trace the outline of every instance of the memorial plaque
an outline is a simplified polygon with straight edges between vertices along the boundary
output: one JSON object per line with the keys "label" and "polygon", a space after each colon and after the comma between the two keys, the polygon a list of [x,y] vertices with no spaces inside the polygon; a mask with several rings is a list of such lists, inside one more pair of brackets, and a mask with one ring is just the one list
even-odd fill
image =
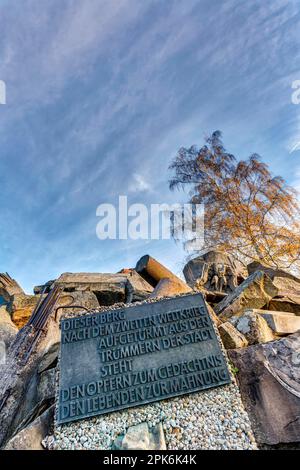
{"label": "memorial plaque", "polygon": [[230,376],[212,322],[201,294],[189,294],[189,295],[113,310],[61,320],[61,350],[58,422],[60,424],[174,397],[230,383]]}

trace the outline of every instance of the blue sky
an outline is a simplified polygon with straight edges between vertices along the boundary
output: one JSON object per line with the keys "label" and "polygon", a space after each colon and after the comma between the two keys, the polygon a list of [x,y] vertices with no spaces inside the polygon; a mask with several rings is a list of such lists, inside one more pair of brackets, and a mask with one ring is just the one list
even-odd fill
{"label": "blue sky", "polygon": [[153,203],[183,201],[185,196],[168,190],[168,165],[180,146],[201,145],[205,135],[216,129],[222,130],[226,147],[242,159],[254,152],[260,153],[275,174],[280,174],[295,186],[300,187],[300,151],[289,152],[300,139],[300,106],[292,103],[292,81],[300,79],[300,2],[296,0],[180,0],[0,0],[0,80],[6,81],[7,105],[0,105],[0,180],[1,184],[0,271],[8,271],[29,293],[34,286],[67,271],[114,272],[124,267],[134,266],[140,256],[148,252],[179,274],[183,266],[185,254],[180,246],[171,241],[100,241],[96,236],[96,207],[102,203],[115,203],[119,194],[128,195],[129,202]]}

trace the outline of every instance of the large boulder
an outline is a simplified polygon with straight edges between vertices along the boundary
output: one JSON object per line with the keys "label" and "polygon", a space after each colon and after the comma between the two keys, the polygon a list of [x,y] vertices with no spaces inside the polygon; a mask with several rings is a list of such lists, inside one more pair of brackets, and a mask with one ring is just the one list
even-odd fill
{"label": "large boulder", "polygon": [[48,294],[53,286],[53,285],[55,282],[55,280],[49,280],[51,281],[47,281],[45,284],[36,286],[34,287],[33,291],[35,295],[40,294]]}
{"label": "large boulder", "polygon": [[251,420],[256,440],[261,445],[280,445],[287,444],[300,445],[300,418],[299,414],[300,406],[300,332],[285,338],[264,344],[255,345],[242,349],[228,351],[229,358],[238,371],[237,377],[243,402]]}
{"label": "large boulder", "polygon": [[127,279],[126,290],[126,303],[134,302],[139,301],[146,300],[153,291],[153,286],[146,281],[136,270],[132,269],[128,269],[121,272],[126,275]]}
{"label": "large boulder", "polygon": [[55,397],[56,372],[56,371],[56,367],[41,371],[39,367],[38,374],[39,378],[36,393],[36,402],[38,406],[42,403],[54,401]]}
{"label": "large boulder", "polygon": [[0,273],[0,297],[2,297],[5,301],[6,302],[10,302],[13,296],[17,294],[24,294],[23,290],[15,280],[10,277],[8,273]]}
{"label": "large boulder", "polygon": [[251,262],[247,267],[249,275],[250,275],[257,271],[262,271],[266,273],[270,277],[273,282],[273,284],[277,287],[279,296],[293,295],[300,296],[300,279],[293,275],[281,269],[278,269],[267,267],[262,264],[258,262]]}
{"label": "large boulder", "polygon": [[261,311],[260,314],[265,320],[274,333],[279,336],[283,336],[297,332],[300,328],[300,317],[288,312]]}
{"label": "large boulder", "polygon": [[136,272],[146,280],[150,284],[154,287],[157,287],[160,282],[168,279],[168,285],[171,285],[170,281],[180,289],[180,285],[183,293],[189,288],[186,283],[181,279],[173,273],[165,266],[159,262],[155,259],[148,255],[144,255],[137,263],[135,268]]}
{"label": "large boulder", "polygon": [[105,306],[113,305],[115,303],[126,303],[145,299],[152,292],[153,287],[146,281],[134,270],[125,270],[127,271],[115,274],[87,273],[63,273],[54,284],[60,287],[66,292],[72,294],[79,291],[92,293],[97,297],[98,305]]}
{"label": "large boulder", "polygon": [[58,359],[58,357],[60,346],[60,342],[56,342],[51,344],[45,349],[37,368],[38,373],[41,373],[49,369],[56,367]]}
{"label": "large boulder", "polygon": [[97,298],[95,294],[89,290],[85,291],[77,291],[72,292],[62,292],[59,298],[55,309],[56,311],[55,318],[59,318],[63,315],[67,313],[74,313],[79,312],[83,310],[91,311],[99,308],[99,303]]}
{"label": "large boulder", "polygon": [[22,308],[15,310],[12,314],[12,320],[15,325],[19,329],[23,328],[28,322],[33,312],[34,308],[35,307],[24,307],[26,308]]}
{"label": "large boulder", "polygon": [[234,316],[229,319],[229,322],[243,335],[244,335],[250,345],[260,343],[265,343],[274,340],[274,335],[272,330],[269,326],[265,319],[260,315],[253,309],[246,310],[242,316]]}
{"label": "large boulder", "polygon": [[18,329],[14,324],[11,319],[10,315],[7,310],[5,306],[1,306],[3,307],[0,307],[0,342],[4,343],[5,347],[8,348],[13,341],[15,337],[18,332]]}
{"label": "large boulder", "polygon": [[221,325],[222,322],[216,314],[213,308],[204,300],[206,307],[211,318],[217,327]]}
{"label": "large boulder", "polygon": [[225,349],[236,349],[246,347],[248,346],[248,342],[245,336],[241,333],[229,322],[224,322],[226,323],[222,323],[219,327],[219,332]]}
{"label": "large boulder", "polygon": [[215,312],[224,321],[233,316],[241,316],[246,308],[261,308],[268,303],[271,299],[277,295],[278,290],[274,285],[269,277],[262,271],[257,271],[251,275],[239,286],[230,294],[215,306]]}
{"label": "large boulder", "polygon": [[195,287],[200,290],[218,293],[231,293],[244,279],[244,274],[243,269],[240,264],[233,259],[230,255],[222,252],[213,250],[208,252],[189,261],[184,267],[183,272],[188,285],[193,288]]}
{"label": "large boulder", "polygon": [[[29,307],[34,308],[40,300],[40,296],[38,295],[17,294],[15,294],[12,299],[10,306],[11,311],[13,311],[24,308],[28,308]],[[45,296],[42,297],[45,298]]]}
{"label": "large boulder", "polygon": [[46,295],[41,296],[39,295],[28,295],[24,293],[19,293],[12,296],[11,301],[8,307],[10,312],[12,316],[12,320],[19,330],[20,329],[27,324],[34,310],[38,303],[45,299]]}
{"label": "large boulder", "polygon": [[46,298],[46,294],[41,296],[39,295],[16,294],[12,298],[10,303],[8,307],[10,312],[12,316],[12,321],[17,327],[19,329],[23,328],[28,322],[38,303],[42,302]]}
{"label": "large boulder", "polygon": [[[44,385],[47,378],[49,386],[50,373],[47,377],[42,374],[49,368],[53,368],[56,364],[55,351],[52,350],[60,340],[59,319],[55,317],[53,308],[50,316],[48,316],[42,331],[35,331],[32,326],[28,324],[21,329],[16,336],[7,353],[6,362],[4,367],[0,368],[0,402],[1,406],[0,415],[0,448],[13,436],[27,426],[50,406],[51,406],[54,400],[54,392],[52,387],[52,394],[53,396],[43,395]],[[45,356],[50,351],[53,353],[47,364]],[[39,365],[44,362],[43,367],[39,368]],[[51,388],[49,387],[49,393],[51,392]]]}
{"label": "large boulder", "polygon": [[44,450],[42,443],[45,438],[52,432],[54,419],[54,413],[55,409],[54,404],[40,416],[26,427],[20,431],[13,437],[8,441],[5,447],[5,450]]}
{"label": "large boulder", "polygon": [[175,296],[181,294],[187,293],[191,293],[192,289],[186,284],[181,281],[182,282],[177,282],[177,280],[166,278],[164,278],[159,281],[157,285],[153,291],[150,296],[150,298],[154,298],[169,297]]}

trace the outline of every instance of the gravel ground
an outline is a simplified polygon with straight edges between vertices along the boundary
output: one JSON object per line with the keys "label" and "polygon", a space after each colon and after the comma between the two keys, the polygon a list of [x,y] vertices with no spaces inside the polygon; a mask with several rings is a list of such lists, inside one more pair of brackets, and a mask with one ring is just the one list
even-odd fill
{"label": "gravel ground", "polygon": [[[238,387],[232,375],[232,384],[212,389],[162,401],[101,416],[75,422],[55,427],[54,435],[45,440],[44,445],[50,449],[59,450],[82,450],[86,449],[105,450],[110,450],[114,441],[118,435],[125,434],[129,427],[146,421],[150,428],[162,421],[167,449],[172,450],[183,449],[187,450],[206,449],[216,450],[225,449],[229,450],[257,449],[248,416],[243,406]],[[119,308],[125,305],[116,304],[113,308]],[[224,354],[227,359],[223,345],[219,339]],[[107,310],[106,306],[98,311]]]}

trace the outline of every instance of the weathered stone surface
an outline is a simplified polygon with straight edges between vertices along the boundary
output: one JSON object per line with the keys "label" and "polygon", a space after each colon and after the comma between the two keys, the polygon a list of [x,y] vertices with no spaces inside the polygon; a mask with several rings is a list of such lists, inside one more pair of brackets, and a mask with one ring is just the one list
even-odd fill
{"label": "weathered stone surface", "polygon": [[62,316],[67,313],[80,312],[80,310],[86,310],[90,311],[99,308],[99,304],[98,300],[96,296],[93,292],[89,291],[76,291],[72,292],[63,292],[60,296],[56,306],[56,318],[57,320]]}
{"label": "weathered stone surface", "polygon": [[38,395],[37,391],[40,378],[38,373],[40,361],[44,358],[46,353],[50,350],[52,346],[60,341],[60,334],[59,325],[51,315],[47,322],[42,335],[32,351],[29,360],[24,363],[20,363],[16,355],[15,351],[18,344],[24,345],[32,333],[28,324],[18,333],[8,352],[5,366],[0,371],[0,402],[2,406],[0,414],[0,447],[4,445],[13,435],[24,427],[49,407],[53,403],[53,399],[46,398],[42,402],[38,402]]}
{"label": "weathered stone surface", "polygon": [[8,304],[8,300],[7,302],[0,294],[0,307],[5,306]]}
{"label": "weathered stone surface", "polygon": [[285,338],[265,344],[255,345],[244,349],[227,351],[230,359],[239,371],[237,376],[243,401],[251,420],[257,443],[271,445],[291,443],[300,443],[300,418],[299,414],[300,406],[300,332]]}
{"label": "weathered stone surface", "polygon": [[284,311],[296,314],[296,315],[300,316],[300,296],[296,296],[290,295],[289,296],[278,298],[277,297],[272,299],[269,304],[269,308],[267,309],[274,311],[280,311],[280,312]]}
{"label": "weathered stone surface", "polygon": [[231,293],[244,279],[242,267],[228,254],[213,250],[208,252],[189,261],[184,267],[183,271],[187,284],[191,287],[195,287],[202,291],[210,291]]}
{"label": "weathered stone surface", "polygon": [[58,357],[59,352],[60,342],[56,342],[56,343],[50,345],[49,349],[44,350],[44,353],[39,363],[38,368],[38,372],[40,373],[51,367],[55,367]]}
{"label": "weathered stone surface", "polygon": [[159,282],[164,279],[171,279],[174,283],[179,285],[182,284],[183,288],[186,288],[186,283],[164,266],[155,259],[148,255],[145,255],[138,261],[135,270],[149,283],[155,288]]}
{"label": "weathered stone surface", "polygon": [[126,301],[126,292],[127,276],[120,274],[110,274],[88,273],[63,273],[54,284],[63,288],[65,292],[73,293],[75,291],[88,291],[93,292],[96,296],[100,305],[111,305],[115,303]]}
{"label": "weathered stone surface", "polygon": [[[216,387],[230,383],[230,375],[220,349],[220,344],[211,320],[205,306],[203,297],[199,294],[191,294],[154,302],[146,302],[141,305],[132,305],[102,312],[80,318],[80,332],[76,326],[79,320],[75,317],[63,319],[61,323],[62,335],[60,362],[59,404],[58,424],[64,423],[138,406],[210,387]],[[95,403],[92,409],[81,406],[72,411],[73,404],[78,400],[86,404],[89,399],[89,394],[86,384],[99,381],[99,374],[103,370],[106,374],[106,380],[125,373],[133,382],[136,372],[145,371],[145,376],[150,378],[155,393],[149,393],[144,379],[138,384],[128,400],[128,391],[125,395],[121,389],[113,393],[105,390],[103,381],[99,382],[99,386],[94,393]],[[105,335],[100,325],[115,321],[122,329],[124,324],[128,333],[125,339],[123,351],[128,351],[128,357],[132,357],[129,370],[127,363],[121,362],[115,368],[106,366],[107,361],[115,361],[119,358],[120,350],[116,349],[113,335]],[[198,361],[199,356],[205,369],[205,380],[201,379],[201,368],[199,372],[200,380],[188,381],[183,380],[187,373],[186,368],[178,365],[189,361]],[[157,371],[168,366],[171,370],[176,369],[176,379],[167,377],[161,380]],[[152,342],[145,340],[152,331],[148,326],[155,323],[160,336]],[[70,390],[81,390],[80,395],[70,394]],[[129,334],[131,330],[135,330],[134,335]],[[177,381],[174,388],[172,380]],[[183,334],[179,335],[180,330]]]}
{"label": "weathered stone surface", "polygon": [[5,450],[44,450],[42,444],[43,439],[52,431],[54,418],[54,405],[47,410],[33,422],[25,428],[23,429],[11,439],[9,441],[5,446]]}
{"label": "weathered stone surface", "polygon": [[223,300],[215,306],[215,311],[224,322],[232,316],[237,316],[242,315],[244,310],[247,308],[260,308],[267,304],[272,298],[276,296],[278,291],[268,276],[263,271],[256,271],[250,276],[230,294]]}
{"label": "weathered stone surface", "polygon": [[15,310],[12,314],[12,320],[15,325],[19,329],[23,328],[27,323],[31,316],[34,309],[34,307],[25,307],[27,308],[23,308]]}
{"label": "weathered stone surface", "polygon": [[116,443],[116,447],[120,449],[127,450],[149,450],[150,440],[150,435],[147,423],[142,423],[135,426],[130,427],[127,431],[125,436],[120,436]]}
{"label": "weathered stone surface", "polygon": [[216,314],[212,307],[205,301],[206,306],[210,316],[214,322],[217,327],[222,323],[218,316]]}
{"label": "weathered stone surface", "polygon": [[57,369],[53,368],[47,370],[40,373],[39,374],[39,381],[37,389],[37,404],[48,401],[49,402],[55,398],[55,378],[56,370]]}
{"label": "weathered stone surface", "polygon": [[177,280],[166,278],[160,280],[150,296],[150,298],[154,298],[169,297],[175,296],[179,294],[187,293],[192,292],[192,289],[186,284],[181,281],[182,282],[177,282]]}
{"label": "weathered stone surface", "polygon": [[23,399],[19,401],[17,413],[12,422],[11,429],[14,433],[18,432],[29,425],[32,422],[53,404],[55,399],[55,374],[56,372],[55,367],[39,373],[39,369],[38,367],[33,370],[31,375],[27,381],[26,386],[22,392]]}
{"label": "weathered stone surface", "polygon": [[144,279],[133,269],[127,271],[129,272],[124,272],[127,278],[126,291],[126,303],[134,302],[143,300],[149,297],[149,296],[153,291],[153,287]]}
{"label": "weathered stone surface", "polygon": [[270,277],[274,284],[278,289],[278,295],[283,296],[291,294],[292,295],[300,296],[300,279],[290,273],[280,269],[275,269],[267,267],[258,262],[251,262],[247,267],[248,272],[250,275],[254,272],[259,270],[264,272]]}
{"label": "weathered stone surface", "polygon": [[245,336],[241,333],[229,322],[225,322],[219,326],[219,332],[223,343],[225,348],[228,349],[235,349],[242,348],[248,346],[248,342]]}
{"label": "weathered stone surface", "polygon": [[285,296],[294,295],[299,297],[300,295],[300,282],[290,279],[286,277],[283,278],[274,276],[273,281],[274,285],[278,288],[278,296]]}
{"label": "weathered stone surface", "polygon": [[36,286],[34,287],[33,291],[35,295],[40,294],[48,294],[50,291],[52,287],[55,282],[55,280],[51,280],[42,285]]}
{"label": "weathered stone surface", "polygon": [[53,314],[49,320],[47,324],[46,334],[44,335],[42,339],[39,343],[37,349],[38,360],[40,361],[40,358],[45,356],[46,352],[50,350],[50,348],[54,347],[54,345],[60,342],[61,334],[59,326],[59,316],[58,314],[55,318]]}
{"label": "weathered stone surface", "polygon": [[45,299],[46,295],[41,296],[39,295],[28,295],[24,293],[20,293],[12,296],[11,301],[8,307],[11,314],[13,322],[17,327],[19,329],[23,328],[26,325],[38,303],[44,299]]}
{"label": "weathered stone surface", "polygon": [[230,318],[229,321],[237,330],[245,336],[249,344],[250,345],[260,343],[265,343],[274,340],[274,336],[272,331],[263,317],[252,310],[246,310],[242,316],[235,316]]}
{"label": "weathered stone surface", "polygon": [[166,450],[166,445],[163,430],[161,422],[149,431],[148,423],[144,422],[134,426],[132,426],[127,430],[126,434],[117,438],[114,444],[113,448],[117,450]]}
{"label": "weathered stone surface", "polygon": [[17,327],[16,327],[12,321],[10,316],[5,306],[1,306],[3,307],[0,307],[0,341],[5,343],[6,348],[8,348],[14,339],[18,331]]}
{"label": "weathered stone surface", "polygon": [[[12,299],[10,306],[10,308],[12,312],[23,308],[27,308],[29,307],[34,308],[40,300],[40,296],[38,295],[17,294],[15,294]],[[42,297],[45,298],[45,296]]]}
{"label": "weathered stone surface", "polygon": [[264,312],[260,314],[266,321],[269,326],[276,335],[285,335],[294,333],[300,330],[300,318],[292,314],[285,312],[282,313],[269,311]]}
{"label": "weathered stone surface", "polygon": [[64,273],[55,281],[49,281],[44,285],[34,287],[34,294],[41,293],[46,286],[47,292],[55,283],[63,286],[66,292],[82,291],[89,292],[94,292],[98,298],[101,305],[110,305],[117,302],[124,301],[129,302],[143,300],[153,291],[153,287],[146,281],[133,269],[122,269],[119,273],[115,274],[89,273]]}
{"label": "weathered stone surface", "polygon": [[156,426],[151,429],[150,438],[150,443],[151,449],[149,450],[166,450],[166,445],[164,433],[162,423],[158,423]]}

